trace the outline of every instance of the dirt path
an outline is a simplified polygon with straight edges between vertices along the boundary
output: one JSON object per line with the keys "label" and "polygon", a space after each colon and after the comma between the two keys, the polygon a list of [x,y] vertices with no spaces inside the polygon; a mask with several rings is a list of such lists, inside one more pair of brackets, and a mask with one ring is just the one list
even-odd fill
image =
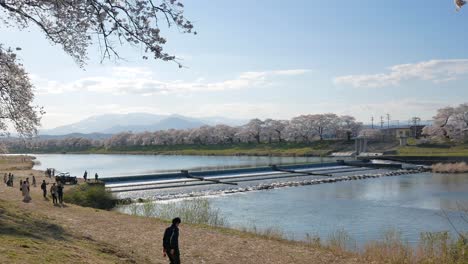
{"label": "dirt path", "polygon": [[[131,257],[127,262],[146,263],[168,263],[167,259],[163,258],[161,252],[162,234],[168,224],[157,219],[132,216],[119,213],[81,207],[68,204],[63,207],[53,206],[51,201],[43,200],[39,186],[43,179],[50,182],[51,180],[44,177],[42,172],[29,170],[15,170],[15,188],[7,187],[1,183],[0,188],[0,199],[5,200],[16,206],[22,211],[43,215],[52,222],[62,227],[68,232],[93,242],[112,245],[107,253]],[[182,224],[180,234],[181,258],[183,263],[229,263],[234,264],[261,263],[364,263],[355,256],[350,254],[338,254],[327,249],[312,247],[303,243],[273,240],[231,230],[195,226]],[[34,173],[36,176],[38,187],[31,187],[32,199],[31,203],[23,203],[21,194],[19,190],[19,178],[31,177]],[[0,171],[2,178],[5,171]],[[76,263],[81,263],[78,258]]]}

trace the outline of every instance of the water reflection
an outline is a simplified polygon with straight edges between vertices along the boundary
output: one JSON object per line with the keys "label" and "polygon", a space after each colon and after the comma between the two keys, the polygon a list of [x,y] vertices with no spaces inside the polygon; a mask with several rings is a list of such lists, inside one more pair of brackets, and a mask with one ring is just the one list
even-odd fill
{"label": "water reflection", "polygon": [[254,156],[187,156],[149,155],[121,155],[99,154],[34,154],[40,163],[33,168],[43,170],[47,168],[56,168],[58,171],[69,172],[73,175],[81,177],[86,169],[91,176],[96,172],[102,177],[106,177],[122,175],[152,173],[185,169],[195,170],[200,169],[222,169],[234,167],[257,166],[264,166],[272,164],[283,164],[321,162],[331,162],[336,160],[332,158],[308,157],[276,157]]}
{"label": "water reflection", "polygon": [[460,204],[468,209],[468,174],[447,175],[425,173],[427,174],[409,175],[308,186],[242,194],[212,198],[214,205],[221,209],[233,226],[247,226],[254,221],[258,227],[279,227],[299,240],[305,233],[317,234],[326,239],[330,233],[342,228],[347,231],[361,244],[371,240],[378,240],[385,231],[392,229],[401,230],[404,239],[411,243],[416,243],[421,232],[430,231],[441,231],[452,230],[446,218],[442,216],[442,210],[446,210],[459,230],[468,231],[468,224],[460,218]]}

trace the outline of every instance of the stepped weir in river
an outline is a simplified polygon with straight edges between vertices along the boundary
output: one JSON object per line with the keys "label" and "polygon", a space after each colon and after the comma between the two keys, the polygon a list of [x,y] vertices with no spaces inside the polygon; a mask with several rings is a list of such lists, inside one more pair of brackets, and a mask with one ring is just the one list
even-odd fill
{"label": "stepped weir in river", "polygon": [[195,172],[185,171],[165,173],[111,177],[103,178],[107,189],[121,198],[139,199],[138,198],[161,200],[185,198],[264,190],[289,187],[357,180],[418,173],[425,170],[420,167],[412,166],[408,167],[400,163],[376,163],[356,161],[339,161],[335,162],[278,166],[267,166],[263,167],[200,171]]}

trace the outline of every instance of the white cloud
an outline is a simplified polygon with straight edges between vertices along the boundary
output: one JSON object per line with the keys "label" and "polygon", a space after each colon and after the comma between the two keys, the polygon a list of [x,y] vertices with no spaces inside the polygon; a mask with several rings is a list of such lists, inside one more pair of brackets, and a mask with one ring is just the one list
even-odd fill
{"label": "white cloud", "polygon": [[355,75],[339,76],[334,79],[334,83],[340,85],[350,85],[354,87],[362,87],[366,88],[392,86],[397,85],[406,80],[418,80],[431,81],[435,83],[454,80],[458,79],[464,76],[468,76],[468,59],[454,59],[450,60],[433,60],[410,64],[401,64],[390,67],[388,73],[383,73],[363,75]]}
{"label": "white cloud", "polygon": [[34,74],[33,81],[36,85],[38,94],[57,94],[66,92],[83,91],[102,93],[119,94],[138,94],[146,96],[156,94],[199,92],[219,91],[243,89],[261,86],[266,86],[274,83],[273,77],[288,77],[305,74],[310,71],[306,69],[294,69],[269,71],[247,72],[242,73],[236,78],[215,82],[210,82],[200,78],[193,81],[185,81],[179,80],[169,81],[159,80],[154,77],[150,70],[144,68],[114,67],[110,76],[100,76],[83,78],[70,82],[60,82],[42,79]]}

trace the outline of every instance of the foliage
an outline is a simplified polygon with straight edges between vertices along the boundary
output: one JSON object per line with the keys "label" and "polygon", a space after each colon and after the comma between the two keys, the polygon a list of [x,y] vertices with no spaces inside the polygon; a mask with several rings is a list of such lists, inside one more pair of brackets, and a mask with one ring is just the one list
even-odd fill
{"label": "foliage", "polygon": [[79,151],[94,148],[103,148],[111,150],[138,148],[145,149],[152,149],[164,148],[168,146],[190,146],[187,148],[203,148],[203,146],[215,145],[238,146],[244,144],[251,146],[261,146],[267,144],[275,147],[284,144],[303,144],[304,148],[316,141],[328,141],[332,139],[344,139],[349,140],[351,136],[356,136],[363,125],[350,116],[338,116],[334,114],[318,114],[316,115],[305,115],[296,117],[291,120],[253,119],[245,125],[236,127],[224,125],[209,126],[205,125],[198,128],[188,129],[173,129],[139,133],[125,132],[116,134],[107,139],[95,140],[78,137],[59,139],[38,139],[26,142],[11,140],[7,143],[9,148],[17,152],[30,150],[34,151],[44,149],[57,152],[57,150],[68,151]]}
{"label": "foliage", "polygon": [[[162,37],[159,25],[163,22],[170,26],[174,25],[183,33],[194,33],[192,23],[183,16],[183,4],[177,0],[163,0],[156,3],[152,0],[119,1],[115,0],[89,0],[85,1],[75,0],[0,0],[0,22],[8,26],[15,26],[20,29],[27,29],[31,25],[38,27],[53,44],[57,44],[81,66],[85,64],[88,49],[95,41],[99,44],[102,60],[106,58],[120,58],[115,43],[122,44],[139,45],[148,53],[156,59],[175,62],[182,67],[174,55],[169,54],[163,51],[163,46],[167,40]],[[40,124],[40,116],[44,113],[42,109],[32,105],[34,100],[33,87],[15,52],[10,48],[4,49],[0,42],[0,131],[7,131],[9,123],[13,126],[20,135],[31,137],[37,134],[37,128]],[[147,59],[146,54],[142,59]],[[17,52],[22,49],[16,48]]]}
{"label": "foliage", "polygon": [[175,56],[165,53],[162,49],[167,40],[161,36],[160,24],[165,23],[169,26],[175,25],[181,32],[192,33],[194,25],[183,16],[183,4],[177,0],[164,0],[156,2],[152,0],[121,1],[113,0],[89,0],[85,1],[69,0],[1,0],[0,9],[5,15],[1,16],[5,24],[23,29],[27,28],[31,25],[37,26],[52,43],[60,45],[80,66],[86,62],[88,49],[96,40],[101,48],[102,58],[119,57],[116,47],[116,43],[142,46],[144,51],[151,54],[156,59],[161,59],[167,61],[172,61],[176,60]]}
{"label": "foliage", "polygon": [[405,156],[448,156],[446,157],[455,156],[468,156],[468,145],[458,145],[454,146],[446,145],[441,145],[427,144],[425,145],[411,146],[407,146],[398,148],[398,155]]}
{"label": "foliage", "polygon": [[430,126],[425,127],[423,130],[423,135],[427,136],[433,140],[438,142],[442,142],[449,141],[460,143],[468,140],[468,103],[464,103],[456,107],[446,107],[438,110],[437,114],[434,118],[434,123]]}
{"label": "foliage", "polygon": [[8,125],[12,125],[21,136],[31,137],[37,133],[37,127],[40,123],[40,117],[43,113],[42,109],[33,105],[34,97],[31,84],[26,72],[23,67],[18,61],[16,54],[10,49],[5,49],[0,45],[0,131],[5,131],[8,129]]}
{"label": "foliage", "polygon": [[143,154],[190,155],[207,155],[230,156],[240,155],[263,156],[323,156],[334,151],[337,148],[352,147],[352,143],[340,140],[326,140],[322,141],[317,141],[309,143],[293,143],[288,142],[276,143],[263,143],[259,144],[249,143],[219,144],[201,145],[195,144],[159,145],[133,146],[107,147],[102,146],[98,147],[87,146],[89,147],[57,146],[50,146],[41,142],[30,142],[37,145],[31,149],[12,142],[8,142],[10,152],[15,153],[60,153],[64,152],[81,153],[90,153],[105,154],[120,153]]}
{"label": "foliage", "polygon": [[328,244],[329,247],[335,250],[340,251],[355,250],[356,248],[356,241],[352,239],[350,235],[345,230],[341,229],[336,231],[329,235]]}
{"label": "foliage", "polygon": [[433,164],[431,167],[431,168],[433,172],[444,173],[463,173],[468,172],[468,166],[465,162],[461,162],[459,163],[441,163]]}
{"label": "foliage", "polygon": [[219,209],[213,208],[207,199],[195,199],[191,200],[186,200],[179,202],[171,202],[167,203],[155,202],[150,201],[138,204],[131,204],[129,207],[130,212],[135,215],[142,215],[148,217],[155,217],[167,220],[171,220],[176,217],[180,217],[183,223],[199,224],[222,227],[227,225],[226,219],[221,214]]}
{"label": "foliage", "polygon": [[74,187],[68,190],[64,194],[64,202],[71,203],[86,207],[90,207],[100,209],[111,209],[115,206],[116,202],[114,198],[110,192],[106,191],[104,185],[98,184],[91,184],[85,183]]}

